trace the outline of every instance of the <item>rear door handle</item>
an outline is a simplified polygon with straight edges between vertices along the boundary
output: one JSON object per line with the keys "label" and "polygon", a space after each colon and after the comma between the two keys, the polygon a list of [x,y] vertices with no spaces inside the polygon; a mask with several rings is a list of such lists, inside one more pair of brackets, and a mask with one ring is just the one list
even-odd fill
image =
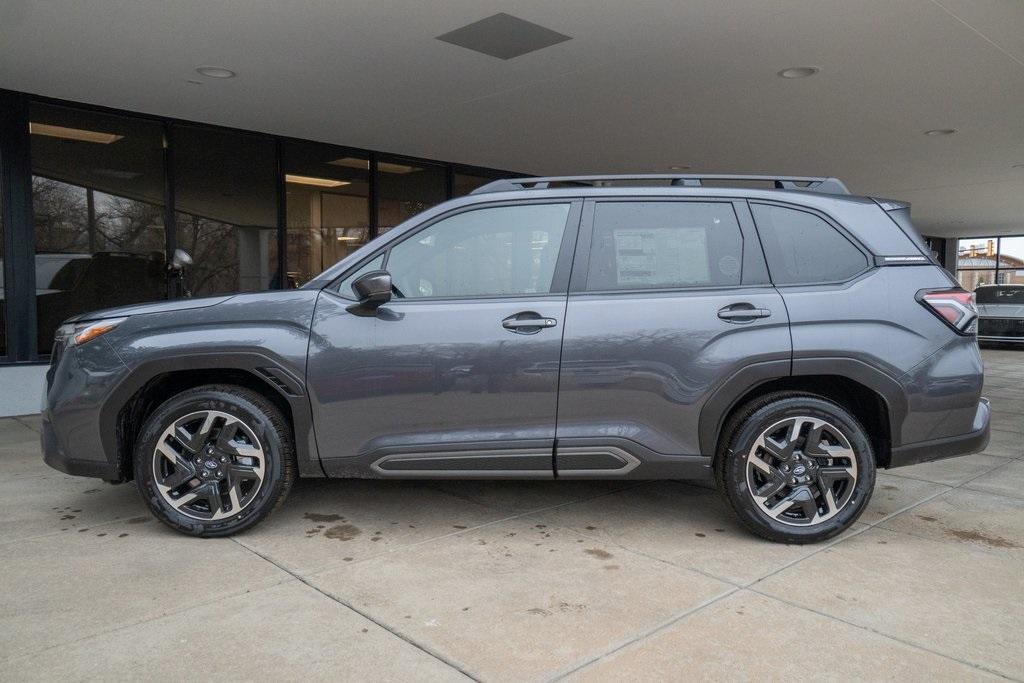
{"label": "rear door handle", "polygon": [[555,327],[558,324],[556,319],[543,317],[535,312],[529,311],[514,315],[504,319],[501,324],[504,328],[516,333],[523,334],[532,334],[538,332],[542,329]]}
{"label": "rear door handle", "polygon": [[754,307],[751,303],[740,303],[724,307],[718,311],[718,317],[728,322],[738,323],[749,322],[759,318],[768,318],[772,312],[768,309]]}

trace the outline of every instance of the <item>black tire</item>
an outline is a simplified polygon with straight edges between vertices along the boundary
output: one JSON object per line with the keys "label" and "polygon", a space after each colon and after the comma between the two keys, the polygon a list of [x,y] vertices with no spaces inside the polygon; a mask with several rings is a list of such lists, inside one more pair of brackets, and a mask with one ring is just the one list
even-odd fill
{"label": "black tire", "polygon": [[[716,455],[715,472],[717,485],[741,523],[752,532],[771,541],[795,544],[815,543],[836,536],[853,524],[866,508],[874,488],[876,473],[875,456],[865,429],[849,411],[822,396],[797,392],[785,391],[765,395],[740,408],[724,427]],[[777,515],[785,522],[772,517],[767,506],[784,499],[787,492],[797,495],[795,488],[805,488],[822,505],[816,512],[829,509],[821,491],[830,487],[818,485],[812,474],[826,471],[822,464],[833,462],[825,458],[805,458],[800,439],[794,439],[791,460],[776,460],[770,453],[763,458],[777,465],[771,476],[764,474],[748,462],[748,455],[766,431],[779,424],[784,432],[799,416],[823,421],[840,432],[841,436],[826,436],[824,444],[845,437],[855,457],[838,459],[837,462],[855,461],[855,482],[834,483],[845,501],[840,507],[833,493],[832,500],[839,510],[815,523],[805,508]],[[762,504],[757,500],[748,478],[760,477],[766,491],[777,474],[785,478],[796,472],[788,463],[805,464],[807,459],[815,461],[800,473],[812,478],[806,486],[790,486],[791,479],[786,480],[785,488]],[[821,446],[811,449],[809,453],[821,452]],[[805,502],[812,509],[817,502]],[[784,465],[789,473],[781,472]],[[817,468],[814,472],[807,472],[812,467]],[[832,467],[833,471],[846,468]]]}
{"label": "black tire", "polygon": [[[134,456],[135,482],[145,501],[158,519],[175,530],[189,535],[205,537],[224,537],[248,529],[264,519],[283,502],[296,476],[296,468],[293,436],[288,422],[274,404],[255,391],[234,385],[206,385],[184,391],[161,404],[146,420],[136,444]],[[203,513],[176,508],[159,489],[156,472],[158,459],[155,455],[158,439],[182,419],[211,410],[211,415],[230,416],[242,425],[234,428],[242,432],[244,441],[249,434],[258,440],[260,458],[240,458],[245,462],[261,462],[259,485],[247,481],[247,501],[234,511],[236,500],[231,499],[225,505],[226,511],[215,513],[229,515],[219,519],[197,519],[194,515]],[[178,441],[171,444],[185,455],[197,456],[195,462],[206,456]],[[189,482],[197,482],[204,472],[202,465],[189,463],[199,474]],[[230,422],[226,417],[216,417],[213,424]],[[207,433],[218,433],[225,430],[214,426]],[[193,506],[212,508],[212,504],[193,503]],[[176,489],[166,495],[181,495]],[[230,488],[225,481],[221,488]]]}

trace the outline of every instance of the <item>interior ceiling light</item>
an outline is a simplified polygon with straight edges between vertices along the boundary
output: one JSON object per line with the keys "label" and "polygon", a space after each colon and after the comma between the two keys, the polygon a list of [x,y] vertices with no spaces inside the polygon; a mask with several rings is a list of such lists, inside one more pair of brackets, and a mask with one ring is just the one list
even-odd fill
{"label": "interior ceiling light", "polygon": [[[377,167],[379,171],[387,173],[398,174],[405,174],[415,171],[422,170],[418,167],[404,164],[385,162],[378,162]],[[369,170],[369,160],[353,157],[344,157],[327,162],[332,165],[341,166],[363,170]]]}
{"label": "interior ceiling light", "polygon": [[350,181],[337,180],[333,179],[299,175],[286,174],[285,179],[287,183],[292,183],[331,188],[343,186],[351,184]]}
{"label": "interior ceiling light", "polygon": [[418,167],[408,165],[385,162],[378,162],[377,167],[379,171],[388,173],[399,174],[404,174],[420,170]]}
{"label": "interior ceiling light", "polygon": [[955,134],[958,130],[949,128],[951,129],[933,129],[925,131],[924,134],[928,136],[946,136]]}
{"label": "interior ceiling light", "polygon": [[669,170],[674,171],[678,171],[689,170],[693,167],[686,165],[673,165],[669,166]]}
{"label": "interior ceiling light", "polygon": [[797,79],[809,77],[817,74],[820,70],[819,68],[811,66],[801,66],[799,67],[790,67],[777,72],[777,75],[786,79]]}
{"label": "interior ceiling light", "polygon": [[211,78],[226,79],[235,77],[236,73],[229,69],[223,67],[213,66],[200,66],[194,70],[201,75]]}
{"label": "interior ceiling light", "polygon": [[356,236],[338,236],[336,241],[358,241],[360,238]]}
{"label": "interior ceiling light", "polygon": [[103,144],[109,144],[121,139],[123,135],[45,124],[30,122],[29,127],[30,134],[87,142]]}
{"label": "interior ceiling light", "polygon": [[327,162],[332,165],[341,166],[363,170],[369,170],[369,160],[352,157],[344,157]]}

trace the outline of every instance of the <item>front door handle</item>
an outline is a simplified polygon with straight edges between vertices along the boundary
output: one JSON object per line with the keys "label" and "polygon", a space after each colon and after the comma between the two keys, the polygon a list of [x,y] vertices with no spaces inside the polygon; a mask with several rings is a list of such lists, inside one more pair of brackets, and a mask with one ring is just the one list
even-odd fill
{"label": "front door handle", "polygon": [[740,303],[727,306],[719,310],[717,314],[719,318],[725,320],[726,322],[739,323],[751,322],[756,319],[769,317],[771,313],[770,309],[758,308],[748,303]]}
{"label": "front door handle", "polygon": [[506,329],[519,334],[533,334],[538,332],[542,329],[555,327],[558,324],[556,319],[544,317],[537,313],[532,311],[517,314],[504,319],[501,324]]}

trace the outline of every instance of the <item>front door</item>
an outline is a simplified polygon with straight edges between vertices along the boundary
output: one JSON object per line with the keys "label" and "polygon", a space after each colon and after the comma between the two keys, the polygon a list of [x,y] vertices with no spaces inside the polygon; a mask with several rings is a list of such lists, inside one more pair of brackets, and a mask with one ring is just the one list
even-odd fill
{"label": "front door", "polygon": [[325,470],[332,476],[360,475],[369,467],[382,476],[411,477],[478,476],[552,477],[559,357],[565,315],[567,282],[581,204],[563,201],[477,207],[443,217],[405,236],[368,262],[364,269],[385,268],[394,282],[394,299],[371,313],[353,305],[350,278],[320,294],[314,317],[307,375],[313,403],[316,440]]}
{"label": "front door", "polygon": [[722,383],[746,367],[788,375],[791,351],[787,312],[780,295],[771,285],[746,203],[723,200],[597,201],[586,205],[569,297],[562,354],[556,465],[559,476],[689,477],[702,475],[712,456],[701,444],[701,410]]}

